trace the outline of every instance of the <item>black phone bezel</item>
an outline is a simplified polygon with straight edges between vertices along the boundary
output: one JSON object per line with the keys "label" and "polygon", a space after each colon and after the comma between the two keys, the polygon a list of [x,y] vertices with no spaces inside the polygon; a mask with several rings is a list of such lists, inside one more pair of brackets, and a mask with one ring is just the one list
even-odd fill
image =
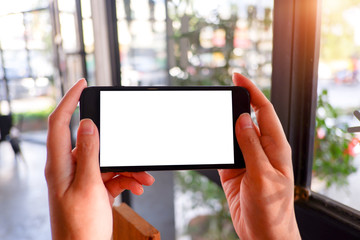
{"label": "black phone bezel", "polygon": [[100,92],[103,91],[184,91],[203,91],[230,90],[232,91],[233,121],[233,132],[234,154],[234,164],[220,164],[198,165],[170,165],[136,166],[127,166],[123,167],[121,166],[101,167],[100,165],[101,172],[128,172],[143,171],[166,170],[180,170],[203,169],[229,169],[244,168],[245,166],[244,159],[236,139],[235,132],[235,124],[238,116],[245,112],[250,113],[250,96],[248,92],[245,88],[234,86],[177,86],[169,87],[171,86],[147,87],[142,86],[140,87],[113,87],[95,86],[86,88],[83,91],[80,98],[80,119],[89,118],[95,123],[100,134]]}

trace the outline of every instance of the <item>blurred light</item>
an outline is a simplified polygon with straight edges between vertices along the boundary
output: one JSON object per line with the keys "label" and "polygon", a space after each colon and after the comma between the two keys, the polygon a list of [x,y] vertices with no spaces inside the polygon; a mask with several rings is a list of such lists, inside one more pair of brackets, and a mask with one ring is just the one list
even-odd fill
{"label": "blurred light", "polygon": [[8,101],[0,101],[0,115],[9,115],[10,113],[10,106]]}
{"label": "blurred light", "polygon": [[182,24],[178,21],[173,21],[172,26],[173,24],[173,28],[177,30],[180,29],[181,25]]}
{"label": "blurred light", "polygon": [[169,74],[173,77],[175,77],[179,75],[182,71],[179,67],[174,67],[169,70]]}
{"label": "blurred light", "polygon": [[212,41],[213,45],[217,47],[224,47],[226,44],[226,33],[224,29],[216,29],[213,34]]}
{"label": "blurred light", "polygon": [[[331,118],[327,118],[326,117],[325,122],[326,127],[331,128],[335,126],[335,120]],[[336,129],[336,135],[341,136],[342,134],[342,132],[338,129]]]}
{"label": "blurred light", "polygon": [[35,82],[33,78],[23,78],[21,81],[21,85],[28,89],[31,89],[35,87]]}
{"label": "blurred light", "polygon": [[214,31],[212,27],[208,26],[201,29],[200,34],[200,45],[204,48],[210,48],[214,47],[212,39],[213,39],[214,35]]}
{"label": "blurred light", "polygon": [[317,115],[321,118],[325,118],[326,114],[326,112],[324,108],[323,107],[319,107],[317,110]]}
{"label": "blurred light", "polygon": [[41,78],[37,78],[36,81],[36,86],[39,87],[47,87],[49,84],[50,83],[48,78],[44,78],[45,77]]}
{"label": "blurred light", "polygon": [[240,48],[234,48],[233,52],[235,56],[242,56],[244,54],[244,50]]}
{"label": "blurred light", "polygon": [[194,66],[200,66],[201,63],[199,57],[197,56],[191,56],[193,57],[189,58],[189,62]]}

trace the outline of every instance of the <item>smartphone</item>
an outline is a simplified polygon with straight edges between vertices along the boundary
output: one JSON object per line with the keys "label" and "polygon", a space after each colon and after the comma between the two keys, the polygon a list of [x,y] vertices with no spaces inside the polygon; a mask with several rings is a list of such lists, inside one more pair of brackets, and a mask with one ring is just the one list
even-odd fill
{"label": "smartphone", "polygon": [[239,115],[246,112],[250,114],[250,99],[248,91],[242,87],[224,86],[209,86],[207,87],[87,87],[82,93],[80,100],[80,119],[91,118],[98,127],[100,140],[100,150],[99,155],[101,172],[110,172],[160,170],[214,169],[245,168],[244,160],[235,136],[235,123]]}

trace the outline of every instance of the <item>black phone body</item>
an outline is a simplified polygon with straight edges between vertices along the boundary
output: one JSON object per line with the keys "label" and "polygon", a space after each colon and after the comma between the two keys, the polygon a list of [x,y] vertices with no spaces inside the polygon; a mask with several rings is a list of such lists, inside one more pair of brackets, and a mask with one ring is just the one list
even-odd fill
{"label": "black phone body", "polygon": [[154,170],[220,169],[239,168],[245,167],[243,157],[235,136],[235,123],[239,115],[246,112],[250,114],[250,97],[248,91],[242,87],[224,86],[217,86],[195,87],[87,87],[82,93],[80,100],[80,119],[89,118],[93,120],[99,130],[100,142],[100,150],[99,155],[101,172],[145,171]]}

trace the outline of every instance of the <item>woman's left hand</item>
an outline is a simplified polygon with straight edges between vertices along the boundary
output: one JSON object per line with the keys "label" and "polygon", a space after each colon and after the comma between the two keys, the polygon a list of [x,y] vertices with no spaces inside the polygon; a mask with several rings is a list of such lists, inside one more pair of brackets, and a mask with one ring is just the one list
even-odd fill
{"label": "woman's left hand", "polygon": [[134,194],[141,195],[144,190],[142,185],[152,185],[154,181],[153,177],[145,172],[131,173],[100,173],[99,160],[99,137],[96,125],[90,119],[85,119],[80,122],[77,137],[76,147],[72,150],[71,145],[71,137],[69,125],[72,114],[75,110],[79,100],[82,90],[87,86],[86,81],[83,79],[77,82],[68,92],[55,110],[49,118],[47,146],[47,159],[45,172],[48,188],[50,213],[52,234],[53,239],[110,239],[112,235],[112,205],[116,196],[126,189],[131,190]]}

